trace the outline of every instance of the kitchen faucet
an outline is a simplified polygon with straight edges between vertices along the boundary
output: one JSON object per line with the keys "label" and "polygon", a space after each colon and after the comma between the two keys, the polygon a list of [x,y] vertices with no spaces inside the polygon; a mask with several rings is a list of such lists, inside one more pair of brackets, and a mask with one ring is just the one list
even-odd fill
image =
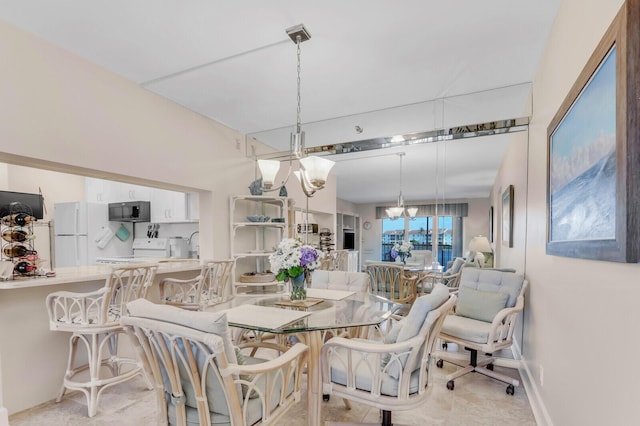
{"label": "kitchen faucet", "polygon": [[193,248],[191,246],[192,239],[194,235],[199,234],[199,231],[194,231],[190,236],[188,240],[188,243],[190,250],[190,257],[193,258],[195,253],[195,258],[199,258],[199,243],[196,247],[196,251],[190,249]]}

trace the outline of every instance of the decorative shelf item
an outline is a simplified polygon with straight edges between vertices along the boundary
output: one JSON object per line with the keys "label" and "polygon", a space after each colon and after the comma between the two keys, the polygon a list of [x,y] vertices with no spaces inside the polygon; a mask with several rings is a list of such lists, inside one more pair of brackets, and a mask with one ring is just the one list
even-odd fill
{"label": "decorative shelf item", "polygon": [[[14,202],[7,205],[0,207],[0,233],[2,237],[2,250],[0,253],[0,259],[4,262],[13,262],[11,278],[22,277],[31,277],[36,276],[39,259],[38,254],[34,247],[33,223],[37,220],[33,215],[31,208],[24,204],[18,202]],[[2,278],[9,278],[9,274],[5,274]]]}

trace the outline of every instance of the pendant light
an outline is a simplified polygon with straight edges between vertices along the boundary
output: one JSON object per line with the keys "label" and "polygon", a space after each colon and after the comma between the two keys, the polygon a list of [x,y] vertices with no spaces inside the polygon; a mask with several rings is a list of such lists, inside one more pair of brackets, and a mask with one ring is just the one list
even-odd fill
{"label": "pendant light", "polygon": [[[400,159],[400,192],[398,195],[398,202],[395,207],[390,207],[386,210],[388,218],[393,220],[401,217],[405,215],[404,206],[404,199],[402,196],[402,158],[405,154],[404,152],[400,152],[397,154]],[[413,219],[418,211],[417,207],[412,207],[411,210],[410,215]]]}
{"label": "pendant light", "polygon": [[296,131],[290,135],[289,171],[285,179],[280,186],[274,187],[275,179],[281,163],[276,160],[258,160],[258,166],[262,175],[263,191],[273,191],[278,190],[285,185],[291,173],[293,158],[299,160],[300,169],[294,173],[300,182],[303,191],[307,197],[313,196],[316,191],[324,188],[330,171],[335,162],[327,159],[315,156],[305,156],[304,131],[301,130],[301,120],[300,116],[301,108],[300,72],[301,68],[300,63],[301,43],[310,39],[311,35],[302,23],[286,29],[286,34],[296,43],[297,49],[297,106]]}

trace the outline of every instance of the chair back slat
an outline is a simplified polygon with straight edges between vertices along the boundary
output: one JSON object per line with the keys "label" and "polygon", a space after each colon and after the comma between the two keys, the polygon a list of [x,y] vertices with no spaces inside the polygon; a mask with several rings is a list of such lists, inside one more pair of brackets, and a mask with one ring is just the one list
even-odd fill
{"label": "chair back slat", "polygon": [[416,276],[410,277],[405,274],[404,266],[400,264],[386,263],[373,263],[366,266],[366,271],[369,275],[370,293],[384,297],[399,303],[410,303],[415,297],[415,288]]}
{"label": "chair back slat", "polygon": [[206,263],[206,269],[204,272],[204,279],[202,289],[202,293],[203,303],[208,304],[213,304],[222,302],[229,299],[233,294],[231,279],[235,261],[233,260],[220,260],[218,261],[210,261]]}

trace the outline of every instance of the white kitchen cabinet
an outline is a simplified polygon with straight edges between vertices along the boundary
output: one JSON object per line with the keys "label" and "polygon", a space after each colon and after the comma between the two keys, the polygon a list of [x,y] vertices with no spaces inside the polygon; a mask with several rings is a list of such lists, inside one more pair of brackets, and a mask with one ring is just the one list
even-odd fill
{"label": "white kitchen cabinet", "polygon": [[110,188],[106,183],[108,182],[102,179],[90,178],[85,178],[85,200],[88,202],[102,203],[104,204],[109,203],[109,196],[108,192]]}
{"label": "white kitchen cabinet", "polygon": [[197,193],[191,192],[186,194],[187,200],[187,219],[194,221],[199,221],[199,196]]}
{"label": "white kitchen cabinet", "polygon": [[[234,287],[234,293],[237,287],[276,285],[278,282],[262,283],[248,283],[238,282],[237,277],[246,272],[265,272],[270,270],[269,256],[280,241],[290,236],[289,220],[293,201],[285,197],[255,196],[232,196],[230,200],[230,254],[236,261],[236,266],[233,277]],[[256,215],[269,216],[269,221],[263,222],[251,222],[246,218],[250,215]],[[275,218],[280,218],[282,222],[271,222]]]}
{"label": "white kitchen cabinet", "polygon": [[131,201],[150,201],[151,188],[138,185],[118,182],[94,178],[85,178],[85,197],[86,201],[106,204],[109,203]]}
{"label": "white kitchen cabinet", "polygon": [[[193,194],[194,199],[190,204],[191,209],[186,206],[189,201],[186,193],[155,188],[94,178],[85,178],[85,195],[86,201],[106,204],[110,203],[132,201],[150,201],[151,211],[151,222],[158,223],[182,222],[198,220],[197,194]],[[188,216],[188,212],[194,213]]]}
{"label": "white kitchen cabinet", "polygon": [[187,221],[187,200],[186,193],[154,188],[151,191],[151,222],[155,222],[160,223],[165,222],[176,222]]}

